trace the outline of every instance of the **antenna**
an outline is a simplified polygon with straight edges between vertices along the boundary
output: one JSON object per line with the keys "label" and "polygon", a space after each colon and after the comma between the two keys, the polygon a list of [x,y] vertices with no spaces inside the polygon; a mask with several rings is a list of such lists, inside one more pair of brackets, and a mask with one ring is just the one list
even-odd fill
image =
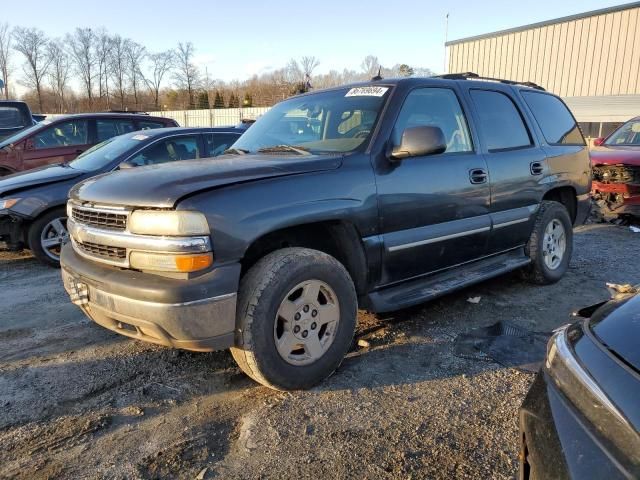
{"label": "antenna", "polygon": [[371,78],[371,81],[378,81],[383,79],[383,77],[381,75],[381,66],[379,66],[379,69],[377,75]]}

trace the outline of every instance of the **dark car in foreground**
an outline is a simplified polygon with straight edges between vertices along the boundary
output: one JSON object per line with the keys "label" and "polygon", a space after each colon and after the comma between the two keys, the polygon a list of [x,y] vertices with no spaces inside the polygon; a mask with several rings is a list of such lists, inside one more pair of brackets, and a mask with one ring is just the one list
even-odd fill
{"label": "dark car in foreground", "polygon": [[69,191],[78,182],[97,175],[119,169],[217,156],[235,142],[245,130],[234,128],[184,128],[177,127],[141,131],[111,138],[87,151],[71,162],[43,167],[0,179],[0,248],[18,250],[28,247],[40,261],[54,266],[58,266],[60,249],[68,239],[65,207]]}
{"label": "dark car in foreground", "polygon": [[29,107],[25,102],[15,101],[0,100],[0,141],[17,133],[24,129],[33,125],[37,122],[33,118]]}
{"label": "dark car in foreground", "polygon": [[593,169],[593,182],[592,186],[594,199],[604,207],[606,213],[619,216],[624,215],[640,217],[640,116],[628,121],[606,138],[600,138],[595,141],[595,147],[590,150]]}
{"label": "dark car in foreground", "polygon": [[0,141],[0,176],[31,169],[50,164],[69,162],[93,146],[115,136],[135,131],[167,127],[178,127],[176,120],[160,117],[155,117],[143,114],[99,113],[86,113],[56,117],[51,120],[47,119],[33,125],[31,119],[30,127]]}
{"label": "dark car in foreground", "polygon": [[636,293],[620,294],[610,301],[583,309],[578,314],[581,318],[578,322],[558,329],[549,341],[546,361],[527,396],[520,411],[521,449],[520,480],[549,479],[640,479],[640,295]]}
{"label": "dark car in foreground", "polygon": [[308,93],[281,102],[266,113],[220,159],[175,163],[162,168],[145,167],[129,172],[116,172],[80,183],[70,191],[68,224],[71,242],[62,249],[61,262],[64,284],[73,301],[96,322],[125,336],[198,352],[230,348],[237,363],[252,378],[273,388],[285,390],[308,388],[325,378],[337,368],[352,343],[358,307],[381,313],[415,305],[456,289],[520,268],[528,279],[539,284],[557,282],[567,270],[572,250],[572,224],[583,222],[589,209],[590,169],[587,147],[573,117],[561,99],[540,89],[505,81],[481,81],[460,75],[445,78],[384,80]]}

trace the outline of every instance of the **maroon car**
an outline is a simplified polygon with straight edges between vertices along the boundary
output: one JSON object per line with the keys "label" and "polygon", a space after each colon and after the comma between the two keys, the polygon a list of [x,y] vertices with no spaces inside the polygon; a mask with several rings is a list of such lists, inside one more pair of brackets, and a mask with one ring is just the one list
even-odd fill
{"label": "maroon car", "polygon": [[604,207],[612,214],[619,215],[629,215],[640,217],[640,116],[630,120],[621,126],[608,137],[596,139],[594,143],[596,146],[590,152],[593,171],[592,193],[595,200],[602,202]]}
{"label": "maroon car", "polygon": [[94,145],[115,136],[139,130],[179,126],[174,120],[161,117],[155,117],[144,114],[104,113],[87,113],[62,116],[51,120],[45,120],[1,141],[0,142],[0,176],[31,169],[45,165],[71,161],[80,154]]}

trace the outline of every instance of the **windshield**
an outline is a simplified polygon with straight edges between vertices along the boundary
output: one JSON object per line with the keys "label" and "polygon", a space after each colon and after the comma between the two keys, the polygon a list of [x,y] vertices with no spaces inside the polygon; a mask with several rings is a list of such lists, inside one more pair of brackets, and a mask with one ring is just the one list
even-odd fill
{"label": "windshield", "polygon": [[14,107],[4,106],[0,106],[0,129],[9,128],[17,128],[25,126],[25,125],[22,113],[18,108]]}
{"label": "windshield", "polygon": [[357,149],[368,142],[390,88],[383,86],[347,88],[317,93],[289,99],[276,105],[255,123],[230,149],[230,153],[248,153],[265,152],[296,155],[312,153],[346,153]]}
{"label": "windshield", "polygon": [[141,145],[141,142],[149,138],[149,136],[141,133],[127,134],[111,138],[92,147],[80,155],[73,161],[69,164],[72,168],[89,172],[98,170],[106,167],[123,154],[137,146]]}
{"label": "windshield", "polygon": [[640,120],[632,120],[622,126],[609,137],[605,143],[605,145],[614,146],[640,146]]}
{"label": "windshield", "polygon": [[32,133],[41,129],[52,122],[45,120],[21,131],[11,136],[6,138],[0,142],[0,148],[3,148],[9,145],[17,143],[21,141]]}

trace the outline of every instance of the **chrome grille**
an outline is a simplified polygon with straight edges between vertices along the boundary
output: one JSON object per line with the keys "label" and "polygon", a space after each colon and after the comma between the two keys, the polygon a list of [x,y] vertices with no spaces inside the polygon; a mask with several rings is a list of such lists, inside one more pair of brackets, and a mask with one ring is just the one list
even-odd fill
{"label": "chrome grille", "polygon": [[118,213],[107,211],[103,211],[91,209],[86,209],[73,206],[72,209],[72,218],[79,223],[90,226],[99,228],[123,231],[126,229],[127,221],[127,213]]}
{"label": "chrome grille", "polygon": [[97,256],[110,259],[118,260],[122,260],[126,259],[126,248],[114,247],[103,245],[87,242],[76,242],[77,247],[86,253]]}

